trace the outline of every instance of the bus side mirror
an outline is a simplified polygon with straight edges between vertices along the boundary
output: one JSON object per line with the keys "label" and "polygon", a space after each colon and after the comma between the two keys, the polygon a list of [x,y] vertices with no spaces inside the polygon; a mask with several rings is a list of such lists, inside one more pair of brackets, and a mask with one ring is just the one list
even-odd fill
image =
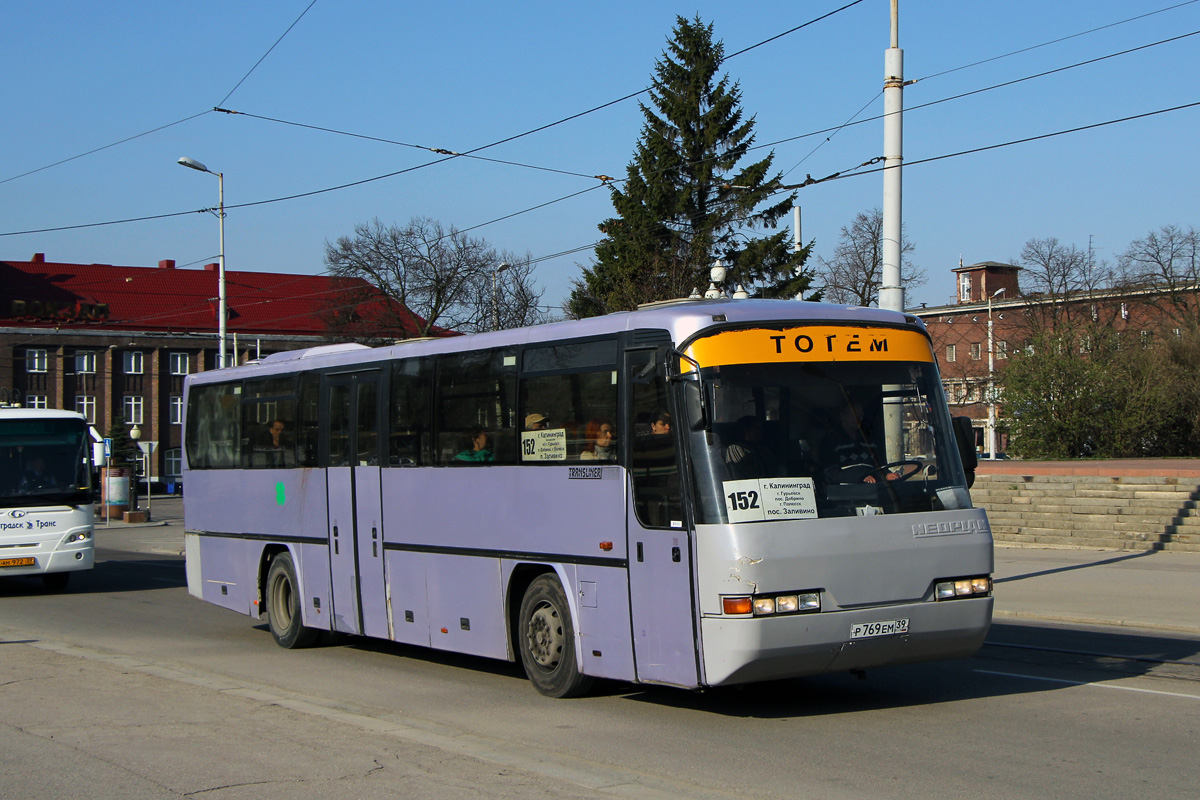
{"label": "bus side mirror", "polygon": [[93,464],[97,469],[106,466],[106,462],[105,447],[103,442],[92,444],[93,454]]}
{"label": "bus side mirror", "polygon": [[975,474],[978,462],[975,446],[975,435],[970,417],[959,416],[952,419],[955,437],[966,478],[967,488],[972,487],[975,479]]}

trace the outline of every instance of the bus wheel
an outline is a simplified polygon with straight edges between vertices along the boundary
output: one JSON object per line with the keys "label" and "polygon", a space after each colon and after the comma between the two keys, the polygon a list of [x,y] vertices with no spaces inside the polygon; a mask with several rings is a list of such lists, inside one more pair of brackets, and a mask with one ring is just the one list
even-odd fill
{"label": "bus wheel", "polygon": [[315,643],[320,632],[302,625],[298,585],[290,553],[281,552],[272,560],[267,579],[266,600],[269,625],[273,637],[280,646],[288,649],[308,647]]}
{"label": "bus wheel", "polygon": [[54,573],[46,573],[42,575],[42,580],[44,588],[49,592],[57,593],[65,591],[70,579],[70,572],[58,572]]}
{"label": "bus wheel", "polygon": [[566,596],[560,583],[553,574],[545,574],[535,579],[524,594],[519,617],[518,647],[526,674],[537,690],[544,695],[557,698],[577,696],[585,693],[591,687],[592,679],[580,673],[577,666],[573,625]]}

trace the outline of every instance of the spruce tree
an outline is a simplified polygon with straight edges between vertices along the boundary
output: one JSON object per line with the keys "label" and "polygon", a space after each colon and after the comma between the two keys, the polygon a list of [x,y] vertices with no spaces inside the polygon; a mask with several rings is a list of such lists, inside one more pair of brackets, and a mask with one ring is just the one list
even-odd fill
{"label": "spruce tree", "polygon": [[656,64],[650,91],[651,108],[641,103],[644,125],[623,188],[612,187],[612,202],[617,215],[598,226],[605,237],[596,247],[595,261],[576,282],[566,307],[571,316],[581,317],[634,308],[639,303],[687,296],[694,288],[704,292],[713,260],[720,257],[729,269],[728,286],[740,283],[757,296],[792,297],[808,289],[809,276],[801,272],[810,248],[793,252],[786,229],[769,236],[754,236],[753,230],[772,226],[792,208],[795,193],[776,199],[782,175],[770,175],[774,153],[745,167],[738,166],[754,144],[754,118],[743,117],[739,84],[717,74],[724,56],[723,43],[713,40],[713,25],[678,16],[667,50]]}

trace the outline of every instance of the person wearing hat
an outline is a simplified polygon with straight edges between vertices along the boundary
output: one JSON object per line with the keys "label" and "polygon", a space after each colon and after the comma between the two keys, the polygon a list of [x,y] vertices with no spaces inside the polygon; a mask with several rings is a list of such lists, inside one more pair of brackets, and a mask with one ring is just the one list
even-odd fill
{"label": "person wearing hat", "polygon": [[535,412],[528,414],[525,418],[525,429],[528,431],[542,430],[547,428],[549,420],[548,416],[541,413]]}

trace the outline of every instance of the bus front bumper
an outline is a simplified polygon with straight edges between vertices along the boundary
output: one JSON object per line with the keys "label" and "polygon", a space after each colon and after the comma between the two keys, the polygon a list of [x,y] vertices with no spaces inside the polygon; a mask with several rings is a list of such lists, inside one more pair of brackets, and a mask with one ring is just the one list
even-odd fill
{"label": "bus front bumper", "polygon": [[[912,662],[971,656],[982,645],[991,623],[993,600],[992,596],[937,602],[925,602],[772,617],[703,617],[701,623],[705,686],[718,686],[879,667]],[[853,626],[895,622],[907,619],[907,632],[852,638]]]}
{"label": "bus front bumper", "polygon": [[[81,528],[64,534],[56,532],[52,534],[30,537],[24,541],[0,548],[0,577],[40,574],[58,572],[88,570],[94,568],[94,541],[90,528]],[[86,538],[77,538],[86,534]],[[31,558],[33,563],[27,563]]]}

